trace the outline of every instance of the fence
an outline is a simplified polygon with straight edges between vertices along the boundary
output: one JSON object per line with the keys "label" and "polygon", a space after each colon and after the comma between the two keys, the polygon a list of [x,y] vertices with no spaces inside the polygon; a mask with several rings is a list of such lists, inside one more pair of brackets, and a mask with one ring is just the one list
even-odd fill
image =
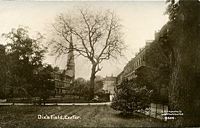
{"label": "fence", "polygon": [[36,106],[34,105],[41,106],[84,106],[89,105],[93,106],[94,104],[94,106],[99,105],[109,105],[112,103],[108,102],[94,103],[43,103],[39,104],[31,103],[13,103],[15,102],[11,103],[6,103],[8,102],[1,103],[0,101],[0,106],[10,106],[17,105],[15,106],[21,105],[25,106],[29,105],[33,105]]}
{"label": "fence", "polygon": [[144,111],[142,111],[140,112],[151,117],[159,119],[166,121],[168,120],[164,117],[166,116],[161,115],[168,112],[168,106],[167,105],[159,104],[151,103],[149,108]]}

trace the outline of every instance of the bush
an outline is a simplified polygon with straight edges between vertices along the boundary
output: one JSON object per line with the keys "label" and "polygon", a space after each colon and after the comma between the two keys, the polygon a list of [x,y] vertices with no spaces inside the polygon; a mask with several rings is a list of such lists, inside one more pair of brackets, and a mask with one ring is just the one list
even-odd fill
{"label": "bush", "polygon": [[125,80],[127,81],[123,81],[120,86],[117,90],[112,102],[111,107],[112,108],[118,111],[120,111],[124,114],[132,114],[138,110],[143,110],[150,106],[150,98],[152,91],[147,89],[144,85],[144,87],[137,87],[135,82]]}
{"label": "bush", "polygon": [[98,101],[102,102],[100,101],[105,102],[111,101],[110,100],[110,93],[109,93],[104,90],[102,90],[94,94],[97,96],[98,96],[99,100],[98,98]]}

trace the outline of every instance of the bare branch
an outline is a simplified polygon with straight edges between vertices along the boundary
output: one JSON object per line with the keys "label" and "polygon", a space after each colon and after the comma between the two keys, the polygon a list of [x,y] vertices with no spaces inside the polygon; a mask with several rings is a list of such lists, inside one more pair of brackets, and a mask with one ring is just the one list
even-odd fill
{"label": "bare branch", "polygon": [[99,67],[99,63],[97,67],[95,70],[95,74],[100,71],[101,71],[103,67]]}
{"label": "bare branch", "polygon": [[91,50],[90,55],[92,59],[94,56],[94,47],[92,43],[92,38],[91,40],[92,36],[91,38],[91,32],[90,23],[88,22],[88,18],[86,17],[87,15],[87,13],[84,13],[83,10],[80,10],[82,16],[84,20],[84,22],[87,26],[88,32],[88,38]]}
{"label": "bare branch", "polygon": [[[116,17],[113,13],[109,11],[105,11],[101,13],[93,11],[87,10],[81,10],[80,8],[78,15],[72,15],[67,16],[61,14],[58,18],[55,25],[52,27],[55,29],[56,35],[62,39],[55,41],[53,42],[56,50],[55,52],[61,54],[67,54],[69,50],[71,50],[67,44],[73,43],[73,49],[77,54],[77,56],[82,56],[88,59],[96,69],[95,70],[95,74],[103,68],[98,65],[105,60],[108,60],[112,58],[116,58],[119,55],[121,55],[123,48],[123,41],[121,40],[120,25],[117,18]],[[73,37],[73,42],[71,42],[70,37]]]}

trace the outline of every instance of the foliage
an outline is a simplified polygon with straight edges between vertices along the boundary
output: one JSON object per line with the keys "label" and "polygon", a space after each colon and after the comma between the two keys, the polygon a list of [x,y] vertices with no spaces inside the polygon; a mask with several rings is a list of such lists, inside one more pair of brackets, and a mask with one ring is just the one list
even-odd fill
{"label": "foliage", "polygon": [[149,89],[153,89],[153,84],[158,75],[157,71],[155,71],[155,69],[148,67],[142,67],[138,69],[135,71],[135,73],[137,76],[135,80],[136,86],[140,87],[144,87],[145,86]]}
{"label": "foliage", "polygon": [[34,79],[33,81],[34,70],[42,66],[42,61],[44,54],[45,50],[39,44],[42,38],[42,37],[39,33],[35,39],[29,36],[29,33],[27,29],[23,27],[20,27],[16,29],[12,29],[9,33],[3,35],[6,39],[6,49],[7,67],[6,71],[8,74],[6,84],[10,86],[12,91],[11,92],[10,96],[15,96],[15,94],[19,92],[23,92],[23,93],[22,97],[26,96],[24,94],[29,95],[28,93],[31,93],[32,90],[28,90],[29,86],[34,86]]}
{"label": "foliage", "polygon": [[52,72],[53,74],[53,67],[52,69],[51,65],[46,65],[42,67],[41,67],[35,71],[33,78],[35,82],[34,85],[35,86],[30,87],[31,91],[29,92],[31,92],[33,96],[37,96],[44,100],[46,100],[49,96],[53,96],[54,95],[55,85],[54,87],[53,77]]}
{"label": "foliage", "polygon": [[94,93],[95,91],[95,93],[101,91],[103,88],[103,81],[101,80],[96,81],[95,79]]}
{"label": "foliage", "polygon": [[181,110],[184,114],[182,118],[175,120],[173,125],[178,126],[194,126],[199,123],[200,119],[196,113],[199,113],[199,104],[198,104],[200,96],[198,92],[200,91],[199,84],[199,80],[200,68],[199,64],[200,62],[199,49],[200,45],[199,43],[200,27],[199,29],[200,18],[199,14],[200,4],[199,0],[180,0],[176,2],[173,0],[169,0],[170,3],[167,11],[169,15],[169,20],[168,36],[167,40],[168,44],[171,48],[170,63],[171,69],[169,85],[169,98],[170,108],[173,110]]}
{"label": "foliage", "polygon": [[[76,95],[80,97],[84,97],[85,99],[89,99],[89,95],[90,91],[89,88],[90,90],[90,81],[87,81],[83,78],[78,78],[74,81],[73,86],[72,84],[69,88],[70,92],[70,94]],[[95,94],[99,94],[99,91],[101,91],[103,87],[103,82],[101,81],[95,81],[95,86],[94,88]]]}
{"label": "foliage", "polygon": [[150,102],[151,91],[149,90],[145,87],[137,87],[135,81],[130,81],[126,80],[122,82],[120,86],[116,92],[116,96],[115,94],[111,107],[114,109],[122,112],[126,114],[128,113],[132,113],[137,111],[138,110],[143,110],[149,106]]}
{"label": "foliage", "polygon": [[165,13],[169,15],[169,20],[172,21],[176,20],[178,10],[179,10],[178,2],[177,2],[174,0],[167,0],[168,6]]}
{"label": "foliage", "polygon": [[[138,76],[139,81],[146,81],[146,83],[150,85],[149,87],[154,90],[153,93],[154,93],[152,98],[154,102],[168,103],[168,91],[169,87],[170,77],[172,71],[172,67],[171,60],[172,62],[171,56],[172,58],[172,52],[171,43],[169,42],[168,33],[167,31],[169,30],[170,26],[169,24],[165,24],[160,31],[156,33],[155,39],[148,48],[146,58],[146,64],[147,62],[149,66],[146,70],[148,71],[139,71]],[[145,72],[147,73],[142,73]]]}
{"label": "foliage", "polygon": [[71,94],[76,95],[80,97],[85,97],[87,100],[89,96],[88,92],[89,94],[89,82],[82,78],[77,78],[74,82],[74,84],[70,86],[70,90]]}
{"label": "foliage", "polygon": [[1,57],[0,62],[0,68],[1,66],[0,71],[0,98],[5,98],[6,96],[6,91],[5,93],[6,87],[6,82],[7,78],[6,80],[7,72],[7,66],[6,55],[5,46],[4,45],[0,45],[0,59]]}
{"label": "foliage", "polygon": [[98,100],[96,101],[102,102],[100,101],[106,102],[110,101],[110,93],[109,93],[104,90],[102,90],[95,93],[95,97],[96,95],[98,98]]}

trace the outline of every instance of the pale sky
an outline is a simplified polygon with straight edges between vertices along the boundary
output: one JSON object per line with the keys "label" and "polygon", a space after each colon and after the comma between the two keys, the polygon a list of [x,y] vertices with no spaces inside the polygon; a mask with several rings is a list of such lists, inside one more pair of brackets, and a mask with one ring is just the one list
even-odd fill
{"label": "pale sky", "polygon": [[[48,35],[50,25],[54,22],[55,17],[60,13],[62,13],[68,10],[75,9],[76,7],[87,6],[91,7],[94,9],[109,9],[115,11],[115,12],[121,20],[120,24],[121,23],[123,27],[122,31],[124,34],[124,39],[128,49],[126,52],[126,57],[116,61],[112,61],[103,63],[103,70],[96,75],[106,76],[112,75],[117,76],[123,69],[126,64],[130,59],[134,57],[135,53],[139,51],[139,49],[145,46],[145,41],[154,39],[155,30],[157,31],[166,23],[168,19],[168,15],[163,15],[166,9],[166,3],[162,0],[131,1],[109,1],[99,2],[101,1],[86,2],[74,1],[76,2],[68,1],[20,1],[0,1],[0,34],[9,32],[12,28],[16,28],[21,25],[29,27],[31,32],[39,32],[43,34]],[[90,69],[89,62],[82,58],[76,58],[76,77],[81,77],[89,79],[90,73]],[[59,66],[63,69],[67,59],[62,58],[57,61],[56,62],[54,57],[47,55],[45,61],[50,64]],[[0,44],[4,42],[0,39]]]}

